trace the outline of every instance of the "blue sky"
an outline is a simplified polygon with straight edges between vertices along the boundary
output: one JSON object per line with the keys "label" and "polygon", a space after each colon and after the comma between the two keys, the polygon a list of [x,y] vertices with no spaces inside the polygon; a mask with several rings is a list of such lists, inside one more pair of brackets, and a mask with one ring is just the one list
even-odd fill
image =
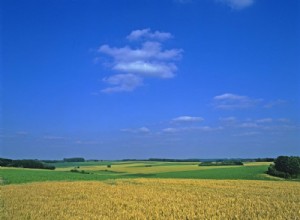
{"label": "blue sky", "polygon": [[299,1],[243,0],[121,0],[100,1],[92,0],[15,1],[1,0],[1,40],[0,153],[0,157],[21,158],[59,159],[65,157],[80,156],[97,159],[148,158],[152,157],[167,158],[270,157],[281,155],[300,155],[300,83],[299,78],[300,64],[299,43],[300,35]]}

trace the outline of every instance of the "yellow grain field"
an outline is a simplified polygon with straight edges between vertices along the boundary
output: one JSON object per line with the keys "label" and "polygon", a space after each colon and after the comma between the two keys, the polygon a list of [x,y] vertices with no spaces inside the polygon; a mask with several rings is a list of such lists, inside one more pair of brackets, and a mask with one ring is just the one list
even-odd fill
{"label": "yellow grain field", "polygon": [[5,220],[40,219],[118,219],[122,220],[131,219],[251,219],[300,219],[300,182],[272,181],[212,180],[186,180],[164,179],[132,179],[130,180],[112,180],[104,182],[49,182],[1,186],[1,201],[0,205],[1,219]]}

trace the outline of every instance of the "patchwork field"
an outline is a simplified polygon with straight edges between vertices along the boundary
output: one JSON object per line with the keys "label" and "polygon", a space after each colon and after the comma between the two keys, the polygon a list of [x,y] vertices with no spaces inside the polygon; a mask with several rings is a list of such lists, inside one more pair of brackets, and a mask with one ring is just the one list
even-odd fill
{"label": "patchwork field", "polygon": [[[247,163],[243,166],[212,166],[204,167],[198,166],[198,163],[192,163],[162,162],[85,162],[81,163],[68,163],[54,164],[58,168],[54,171],[50,170],[30,169],[0,167],[0,176],[3,180],[4,184],[13,184],[48,181],[79,181],[101,180],[125,178],[138,178],[142,177],[153,178],[174,178],[197,179],[231,179],[266,180],[273,180],[274,178],[268,175],[264,174],[269,164],[264,162],[262,163],[255,162],[251,163]],[[89,174],[75,173],[69,171],[75,167],[80,171],[84,171]],[[110,164],[111,168],[106,167]]]}
{"label": "patchwork field", "polygon": [[[243,166],[216,166],[202,167],[195,163],[151,162],[135,162],[101,162],[79,163],[66,163],[56,164],[57,170],[47,170],[16,168],[0,168],[0,219],[6,220],[23,219],[139,219],[300,219],[300,184],[299,179],[295,181],[288,181],[265,174],[269,163],[247,163]],[[70,172],[76,167],[79,172]]]}
{"label": "patchwork field", "polygon": [[36,219],[300,219],[299,207],[300,201],[300,182],[289,182],[230,180],[190,180],[168,179],[124,179],[122,180],[112,180],[100,182],[49,182],[1,186],[1,204],[3,220]]}

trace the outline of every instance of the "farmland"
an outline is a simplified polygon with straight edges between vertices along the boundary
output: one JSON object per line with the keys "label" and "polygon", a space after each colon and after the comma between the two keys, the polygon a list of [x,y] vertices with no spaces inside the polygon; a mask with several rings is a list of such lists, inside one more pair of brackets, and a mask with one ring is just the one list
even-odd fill
{"label": "farmland", "polygon": [[[48,181],[82,181],[101,180],[125,178],[137,178],[141,177],[154,178],[174,178],[197,179],[234,179],[257,180],[272,180],[275,178],[264,174],[269,164],[268,162],[264,162],[246,163],[245,166],[203,167],[199,167],[197,162],[184,162],[180,163],[174,162],[122,162],[112,162],[88,162],[55,164],[58,168],[54,171],[35,169],[7,168],[0,168],[0,176],[5,184],[13,184]],[[84,170],[90,174],[73,173],[69,171],[75,167],[79,167],[79,171]],[[111,168],[106,167],[110,164]]]}
{"label": "farmland", "polygon": [[34,183],[22,185],[10,185],[2,187],[2,197],[3,219],[120,219],[243,219],[299,219],[300,188],[298,182],[283,182],[232,180],[200,180],[158,179],[123,179],[121,180],[109,180],[101,182],[54,182]]}
{"label": "farmland", "polygon": [[[112,161],[108,162],[56,163],[56,170],[48,170],[17,168],[0,168],[1,185],[0,212],[3,220],[20,219],[300,219],[299,205],[300,201],[300,180],[289,181],[269,176],[264,173],[270,162],[255,162],[247,163],[243,166],[212,166],[202,167],[194,162],[180,162],[129,161],[125,162]],[[80,172],[69,172],[76,167]]]}

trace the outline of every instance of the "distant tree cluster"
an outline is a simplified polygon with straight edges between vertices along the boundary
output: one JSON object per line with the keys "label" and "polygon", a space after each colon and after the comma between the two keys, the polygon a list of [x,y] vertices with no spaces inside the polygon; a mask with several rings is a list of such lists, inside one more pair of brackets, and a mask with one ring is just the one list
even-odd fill
{"label": "distant tree cluster", "polygon": [[300,157],[294,156],[281,156],[277,157],[273,164],[270,165],[267,172],[270,176],[271,175],[283,178],[297,178],[300,174]]}
{"label": "distant tree cluster", "polygon": [[47,163],[55,163],[64,162],[61,160],[41,160],[42,162]]}
{"label": "distant tree cluster", "polygon": [[20,167],[25,168],[42,169],[47,169],[54,170],[55,168],[55,166],[49,165],[42,162],[38,160],[15,160],[3,158],[0,158],[0,166],[7,167]]}
{"label": "distant tree cluster", "polygon": [[275,158],[258,158],[254,160],[256,161],[254,162],[274,162],[275,160]]}
{"label": "distant tree cluster", "polygon": [[244,165],[243,162],[239,161],[231,160],[224,160],[226,161],[210,162],[202,162],[198,165],[201,166],[231,166],[240,165]]}
{"label": "distant tree cluster", "polygon": [[66,162],[85,162],[85,159],[80,157],[75,157],[73,158],[64,158],[63,161]]}
{"label": "distant tree cluster", "polygon": [[198,162],[201,160],[197,159],[175,159],[159,158],[150,158],[147,160],[145,161],[152,161],[167,162]]}

